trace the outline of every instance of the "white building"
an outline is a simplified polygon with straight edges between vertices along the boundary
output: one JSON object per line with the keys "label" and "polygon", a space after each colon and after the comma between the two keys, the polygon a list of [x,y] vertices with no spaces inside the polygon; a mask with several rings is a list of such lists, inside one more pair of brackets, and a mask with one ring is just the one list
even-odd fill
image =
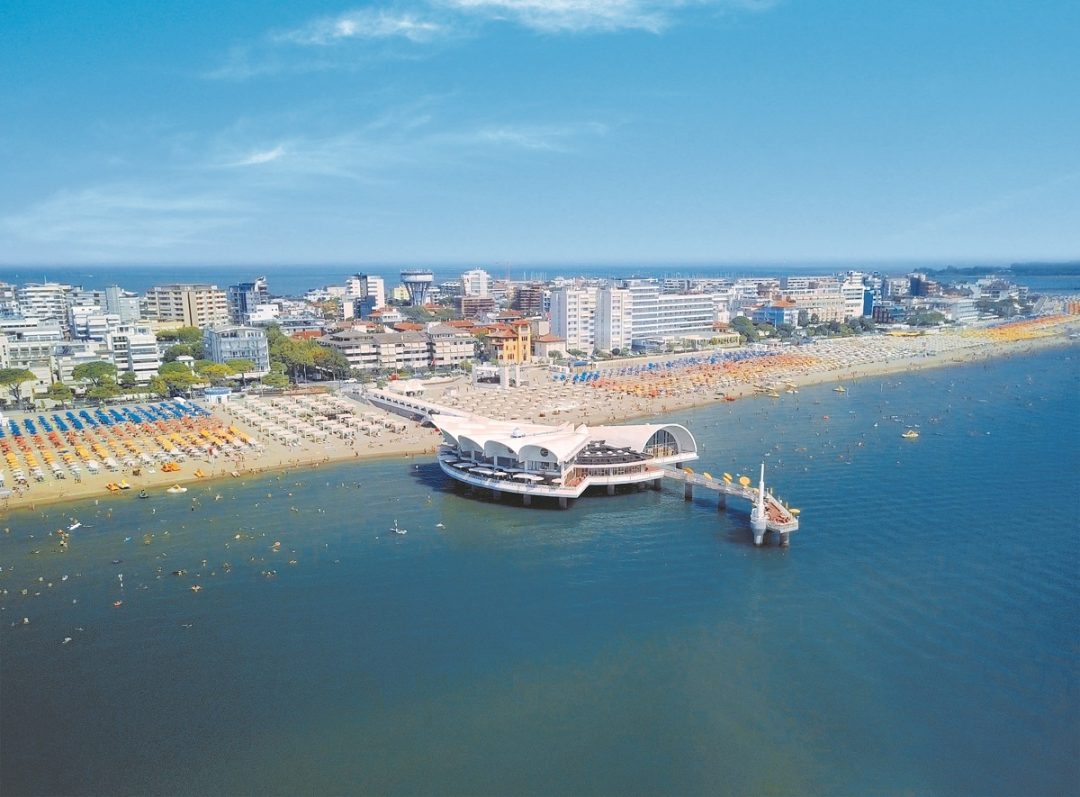
{"label": "white building", "polygon": [[592,287],[579,288],[564,286],[553,290],[551,296],[551,329],[553,334],[565,340],[567,349],[591,352],[595,346],[596,340],[595,328],[597,300],[597,289]]}
{"label": "white building", "polygon": [[[697,444],[690,432],[679,424],[628,425],[588,427],[584,424],[555,426],[439,413],[431,413],[431,421],[443,435],[444,445],[438,456],[439,466],[447,476],[469,485],[497,492],[521,495],[527,506],[537,495],[555,499],[565,508],[569,499],[580,497],[589,487],[605,488],[610,496],[621,485],[658,485],[664,473],[659,467],[698,459]],[[375,399],[382,399],[387,406],[399,405],[408,406],[408,399],[401,399],[381,391],[371,391]]]}
{"label": "white building", "polygon": [[707,294],[663,294],[658,280],[632,279],[619,284],[630,293],[630,312],[632,320],[632,338],[635,346],[640,347],[649,342],[683,337],[689,334],[712,331],[714,320],[713,298]]}
{"label": "white building", "polygon": [[471,296],[486,297],[490,295],[491,289],[491,280],[489,274],[485,271],[481,269],[474,269],[462,273],[461,279],[463,296]]}
{"label": "white building", "polygon": [[864,315],[864,305],[866,289],[862,281],[861,275],[844,281],[838,286],[844,305],[844,321]]}
{"label": "white building", "polygon": [[253,325],[268,325],[281,316],[281,309],[279,304],[275,303],[256,304],[247,314],[247,323]]}
{"label": "white building", "polygon": [[117,286],[111,286],[104,289],[105,301],[104,310],[109,314],[117,315],[123,323],[131,323],[141,320],[141,303],[137,294],[127,291]]}
{"label": "white building", "polygon": [[149,326],[145,324],[121,325],[107,335],[106,342],[119,373],[134,372],[138,382],[147,382],[156,375],[161,363],[156,337]]}
{"label": "white building", "polygon": [[69,320],[71,336],[77,340],[84,340],[105,341],[109,333],[119,327],[122,323],[119,315],[109,314],[101,307],[93,305],[79,305],[70,308]]}
{"label": "white building", "polygon": [[477,339],[472,334],[448,325],[435,323],[428,326],[426,330],[428,341],[431,366],[438,368],[460,367],[464,362],[475,359]]}
{"label": "white building", "polygon": [[19,307],[19,311],[23,317],[43,319],[57,319],[63,324],[67,324],[68,312],[71,302],[71,295],[74,289],[69,285],[58,283],[45,282],[40,284],[30,283],[20,286],[16,291],[16,296]]}
{"label": "white building", "polygon": [[633,333],[633,322],[631,293],[627,290],[610,286],[599,289],[597,296],[595,320],[595,347],[600,350],[609,352],[613,350],[627,351],[632,347]]}
{"label": "white building", "polygon": [[204,356],[216,363],[224,364],[231,360],[250,360],[254,365],[253,370],[245,373],[245,377],[257,377],[269,373],[270,367],[268,341],[264,328],[236,325],[217,325],[203,329]]}

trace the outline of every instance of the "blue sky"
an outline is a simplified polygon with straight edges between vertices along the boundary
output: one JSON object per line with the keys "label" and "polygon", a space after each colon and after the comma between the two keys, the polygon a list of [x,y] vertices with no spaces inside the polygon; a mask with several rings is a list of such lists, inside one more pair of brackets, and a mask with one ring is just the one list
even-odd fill
{"label": "blue sky", "polygon": [[184,2],[34,2],[4,3],[0,31],[0,263],[485,263],[937,261],[1075,258],[1080,254],[1080,3],[920,0],[405,0],[383,3],[188,0]]}

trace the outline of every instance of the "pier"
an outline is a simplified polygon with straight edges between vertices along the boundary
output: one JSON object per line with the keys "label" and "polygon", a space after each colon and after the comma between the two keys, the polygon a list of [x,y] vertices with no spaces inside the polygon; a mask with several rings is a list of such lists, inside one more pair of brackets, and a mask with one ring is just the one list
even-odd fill
{"label": "pier", "polygon": [[757,486],[735,482],[726,473],[722,479],[684,467],[686,461],[697,459],[697,445],[689,431],[677,425],[606,426],[589,428],[584,425],[549,426],[520,421],[497,421],[414,397],[376,389],[365,389],[362,398],[381,408],[423,423],[433,423],[446,437],[436,459],[445,475],[478,490],[489,491],[494,501],[504,494],[518,495],[527,507],[538,497],[554,498],[564,510],[591,487],[603,488],[611,496],[618,485],[660,489],[665,478],[682,484],[686,501],[692,501],[695,487],[717,493],[718,509],[726,509],[728,497],[745,500],[751,504],[750,521],[755,545],[764,545],[767,532],[775,532],[781,547],[789,546],[791,533],[799,529],[798,510],[790,510],[766,489],[764,463]]}
{"label": "pier", "polygon": [[692,501],[695,487],[718,493],[718,509],[726,509],[728,496],[751,502],[751,525],[755,545],[764,545],[766,532],[772,531],[778,535],[779,544],[783,547],[790,545],[790,534],[799,529],[799,520],[793,512],[766,490],[764,476],[765,467],[762,463],[758,487],[745,486],[723,478],[716,478],[707,473],[698,474],[684,468],[662,468],[663,476],[683,484],[685,500]]}

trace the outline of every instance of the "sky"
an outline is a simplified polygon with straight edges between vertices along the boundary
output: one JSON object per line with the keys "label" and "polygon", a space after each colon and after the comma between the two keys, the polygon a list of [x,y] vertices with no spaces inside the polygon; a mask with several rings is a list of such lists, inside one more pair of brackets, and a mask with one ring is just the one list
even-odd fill
{"label": "sky", "polygon": [[1080,2],[1073,0],[416,0],[375,2],[12,0],[0,8],[0,264],[131,263],[135,264],[778,263],[910,260],[936,262],[1076,259],[1080,248]]}

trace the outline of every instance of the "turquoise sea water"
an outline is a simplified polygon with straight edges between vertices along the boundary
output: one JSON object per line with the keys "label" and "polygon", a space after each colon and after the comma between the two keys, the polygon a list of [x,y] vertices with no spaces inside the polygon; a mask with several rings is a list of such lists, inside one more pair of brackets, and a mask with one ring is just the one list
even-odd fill
{"label": "turquoise sea water", "polygon": [[[5,516],[0,523],[0,660],[0,794],[148,794],[443,793],[466,794],[1067,794],[1080,785],[1080,546],[1078,535],[1080,349],[1075,347],[983,364],[859,381],[840,396],[826,386],[669,416],[689,425],[705,449],[696,470],[750,472],[764,456],[776,491],[804,511],[790,550],[752,548],[745,506],[718,513],[711,497],[685,503],[677,490],[585,498],[568,512],[475,500],[447,485],[428,458],[351,464],[138,501],[129,496]],[[62,555],[48,534],[72,517],[85,523]],[[917,424],[922,437],[903,441],[901,431]],[[387,534],[395,518],[409,534]]]}

